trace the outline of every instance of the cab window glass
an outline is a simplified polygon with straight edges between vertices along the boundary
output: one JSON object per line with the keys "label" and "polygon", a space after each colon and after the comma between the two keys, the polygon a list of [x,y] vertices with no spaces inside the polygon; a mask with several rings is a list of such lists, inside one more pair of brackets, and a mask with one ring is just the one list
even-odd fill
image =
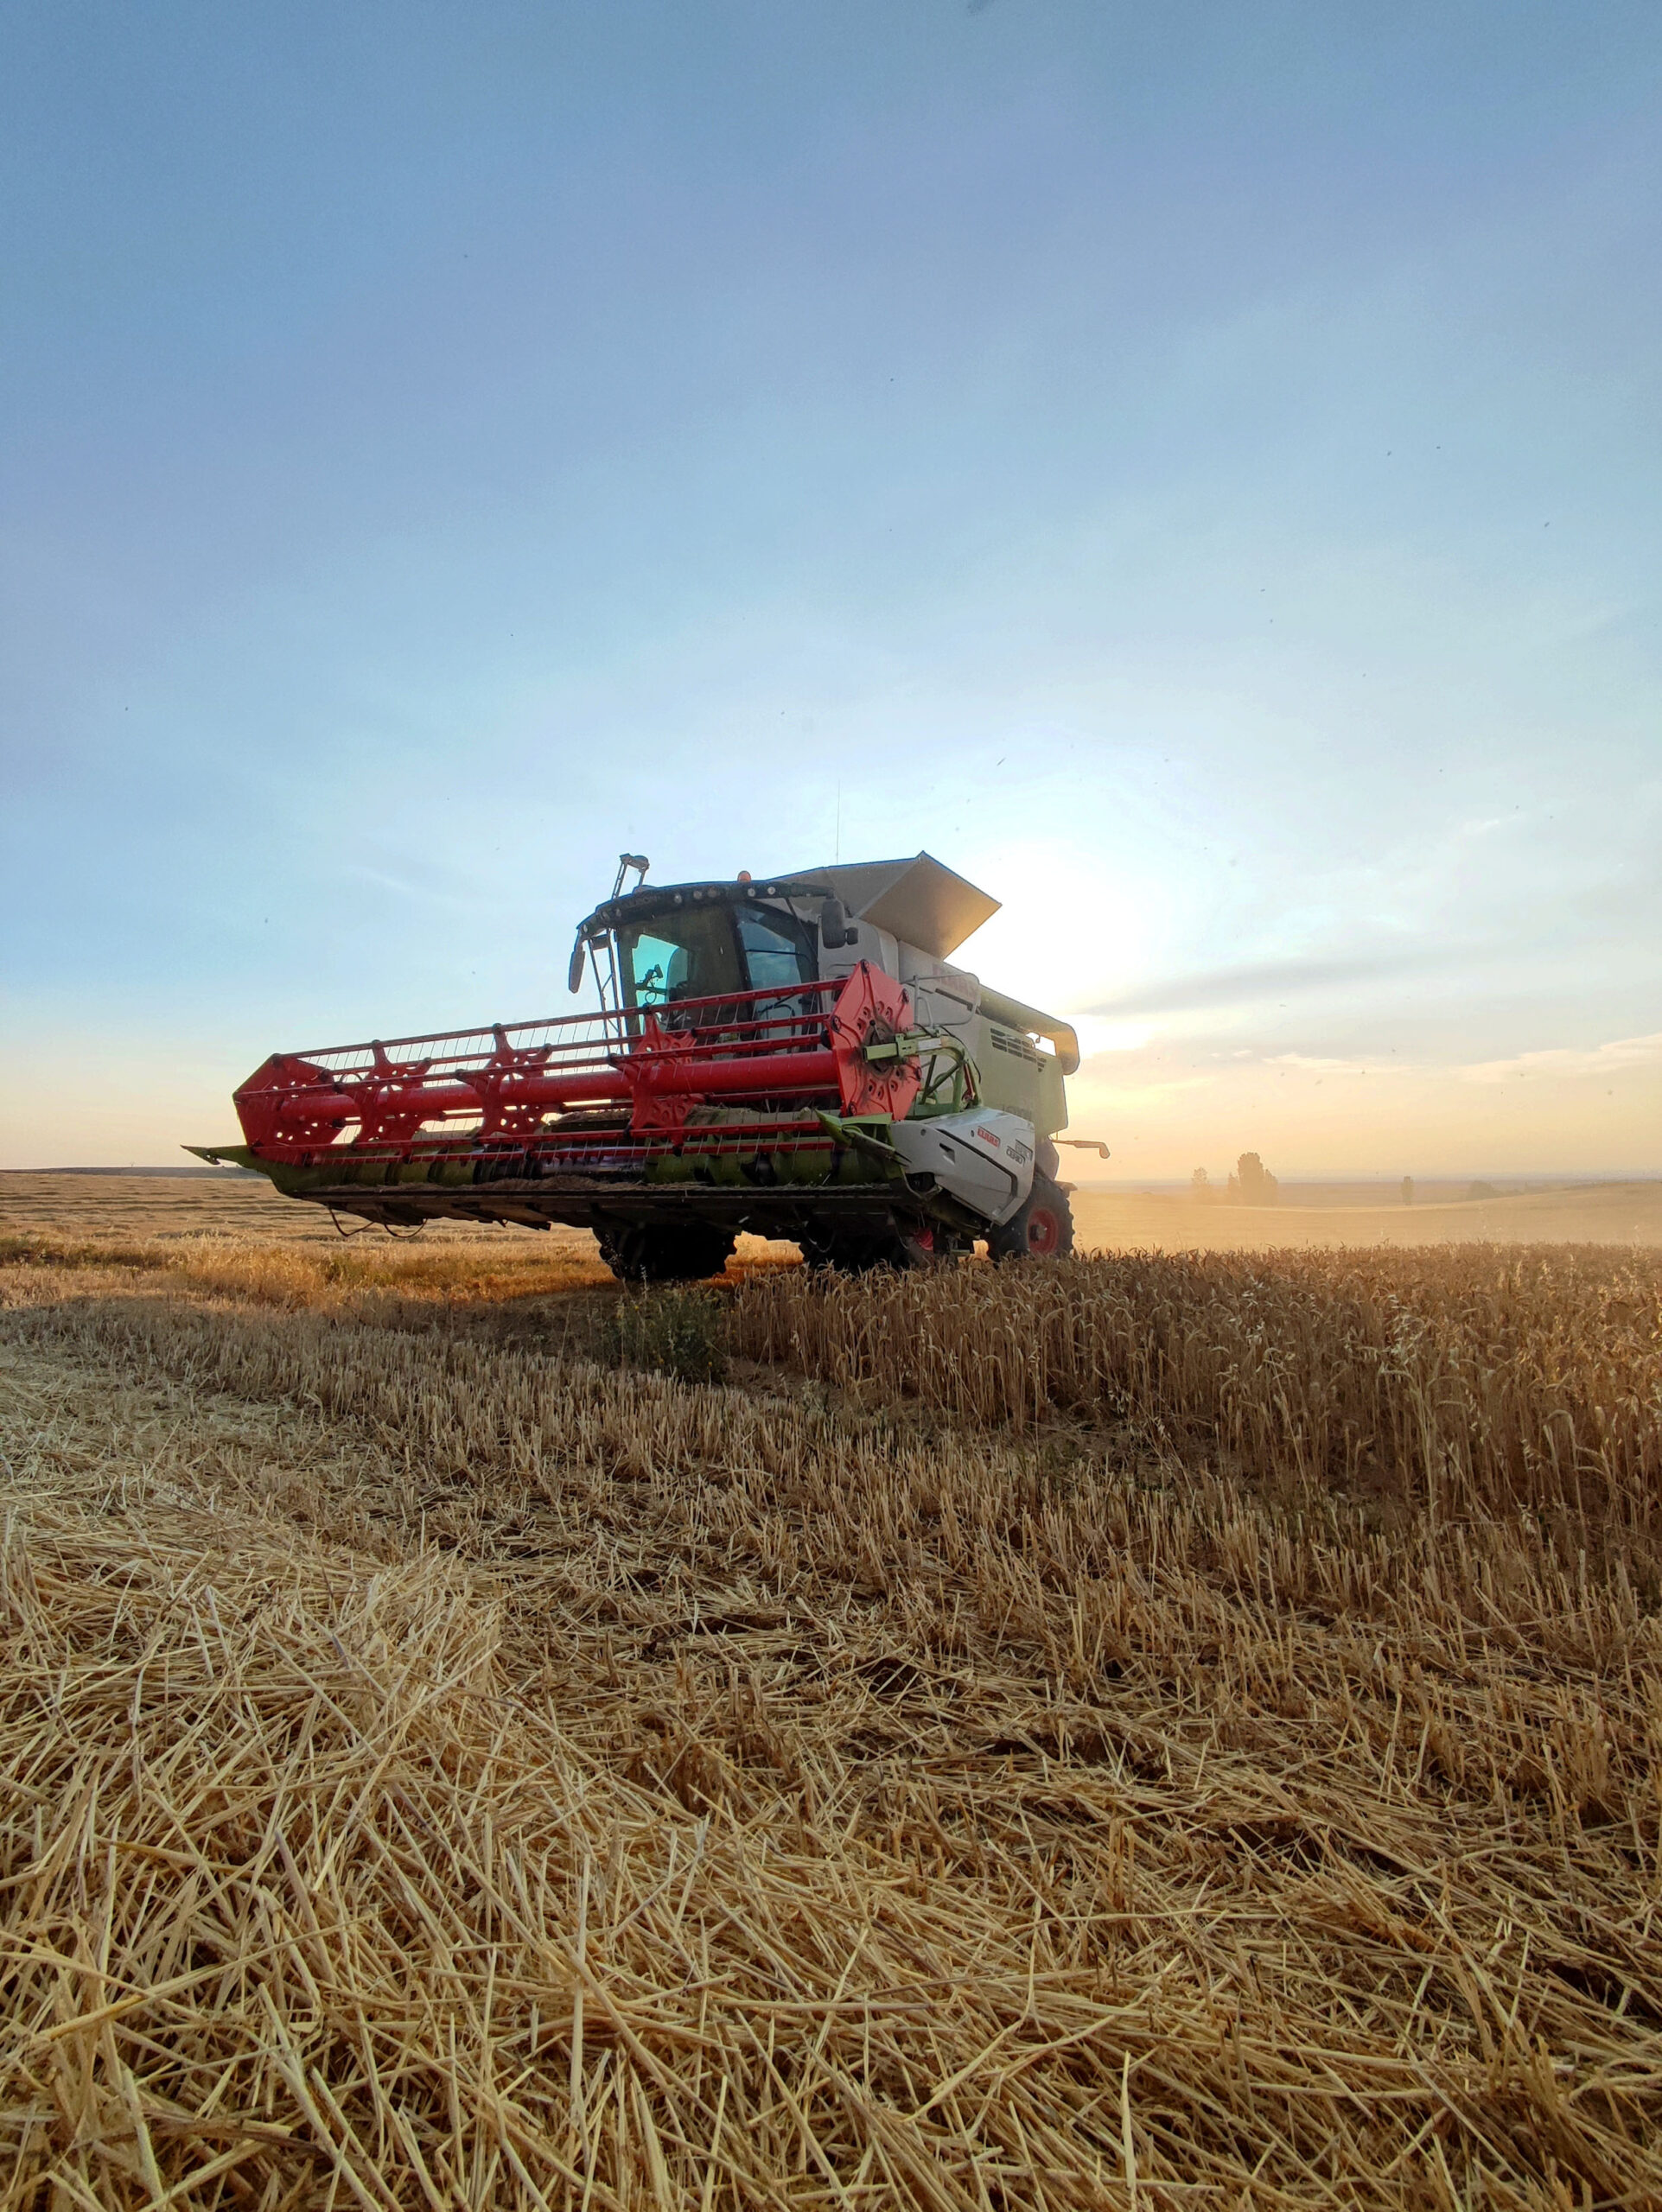
{"label": "cab window glass", "polygon": [[750,988],[757,989],[792,985],[815,980],[817,972],[813,932],[807,924],[771,909],[741,908],[735,917]]}
{"label": "cab window glass", "polygon": [[630,961],[634,1002],[645,1006],[665,1003],[671,984],[685,981],[686,957],[681,947],[644,931],[634,941]]}
{"label": "cab window glass", "polygon": [[627,1003],[643,1007],[664,1007],[681,1001],[712,997],[742,988],[730,916],[725,908],[716,906],[654,916],[635,926],[623,925],[618,934]]}

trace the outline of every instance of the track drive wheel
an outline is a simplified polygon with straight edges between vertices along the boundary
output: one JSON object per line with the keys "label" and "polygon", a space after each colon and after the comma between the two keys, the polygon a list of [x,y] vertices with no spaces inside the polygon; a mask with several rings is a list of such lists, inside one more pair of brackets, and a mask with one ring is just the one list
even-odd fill
{"label": "track drive wheel", "polygon": [[695,1221],[680,1224],[641,1224],[601,1226],[595,1232],[602,1256],[617,1279],[627,1281],[697,1281],[722,1273],[735,1243],[735,1233],[710,1224]]}
{"label": "track drive wheel", "polygon": [[1065,1258],[1073,1250],[1073,1222],[1067,1196],[1050,1177],[1035,1171],[1028,1202],[1013,1218],[989,1232],[988,1250],[994,1259]]}
{"label": "track drive wheel", "polygon": [[955,1262],[960,1255],[971,1249],[968,1241],[936,1222],[919,1230],[900,1230],[894,1240],[897,1251],[888,1263],[901,1268],[933,1268]]}
{"label": "track drive wheel", "polygon": [[804,1231],[798,1239],[805,1262],[811,1267],[828,1266],[840,1273],[863,1274],[882,1266],[901,1271],[936,1266],[955,1258],[965,1246],[951,1231],[937,1225],[911,1230],[895,1226],[863,1234]]}

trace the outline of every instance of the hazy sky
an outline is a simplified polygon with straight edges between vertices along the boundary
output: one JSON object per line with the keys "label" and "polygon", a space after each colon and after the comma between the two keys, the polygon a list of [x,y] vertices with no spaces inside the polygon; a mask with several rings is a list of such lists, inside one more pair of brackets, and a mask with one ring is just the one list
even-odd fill
{"label": "hazy sky", "polygon": [[1662,1167],[1662,8],[1624,5],[1124,5],[1098,0],[804,0],[103,6],[0,6],[0,944],[3,1162],[167,1160],[177,1142],[234,1135],[227,1090],[271,1049],[560,1009],[570,932],[629,845],[664,879],[813,863],[859,859],[930,849],[1007,902],[965,956],[1007,990],[1090,1018],[1074,1127],[1110,1141],[1121,1173],[1218,1173],[1250,1144],[1281,1171]]}

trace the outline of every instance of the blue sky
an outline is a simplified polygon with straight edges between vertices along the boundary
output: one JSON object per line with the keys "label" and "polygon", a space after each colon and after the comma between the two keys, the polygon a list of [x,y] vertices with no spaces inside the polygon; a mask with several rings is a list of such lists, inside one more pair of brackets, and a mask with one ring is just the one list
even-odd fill
{"label": "blue sky", "polygon": [[1662,1167],[1662,764],[1657,514],[1662,510],[1662,16],[1652,6],[1126,6],[1046,0],[124,9],[59,3],[0,11],[0,988],[7,1065],[0,1162],[165,1160],[176,1141],[231,1135],[227,1090],[271,1048],[557,1009],[570,931],[630,845],[665,879],[814,861],[932,850],[1007,902],[965,956],[1007,989],[1086,1017],[1074,1125],[1108,1137],[1122,1173],[1168,1174],[1255,1146],[1283,1171]]}

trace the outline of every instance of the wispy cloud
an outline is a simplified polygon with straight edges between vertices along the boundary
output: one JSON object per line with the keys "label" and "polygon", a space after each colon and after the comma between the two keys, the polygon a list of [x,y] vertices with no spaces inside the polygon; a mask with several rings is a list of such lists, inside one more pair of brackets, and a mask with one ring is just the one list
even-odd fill
{"label": "wispy cloud", "polygon": [[1076,1014],[1071,1017],[1085,1058],[1139,1052],[1149,1045],[1155,1033],[1149,1022],[1138,1020],[1109,1020],[1086,1014]]}
{"label": "wispy cloud", "polygon": [[1509,1058],[1468,1065],[1457,1071],[1464,1080],[1477,1083],[1500,1083],[1508,1079],[1534,1076],[1568,1077],[1597,1077],[1635,1068],[1662,1065],[1662,1032],[1610,1041],[1593,1048],[1551,1048],[1524,1053]]}
{"label": "wispy cloud", "polygon": [[[1187,1084],[1247,1077],[1255,1071],[1274,1071],[1321,1079],[1345,1077],[1442,1083],[1451,1078],[1468,1084],[1497,1084],[1523,1077],[1596,1079],[1640,1069],[1662,1066],[1662,1033],[1612,1040],[1597,1046],[1545,1048],[1502,1058],[1465,1064],[1428,1061],[1391,1052],[1378,1055],[1302,1051],[1266,1052],[1251,1048],[1201,1048],[1167,1044],[1121,1057],[1114,1071],[1123,1080],[1147,1075],[1157,1083],[1170,1084],[1175,1070],[1185,1070]],[[1111,1063],[1106,1054],[1088,1062],[1093,1072],[1107,1072]]]}
{"label": "wispy cloud", "polygon": [[1410,1071],[1409,1064],[1376,1058],[1365,1061],[1351,1058],[1335,1058],[1296,1052],[1288,1052],[1266,1056],[1261,1064],[1266,1066],[1291,1069],[1317,1075],[1400,1075]]}
{"label": "wispy cloud", "polygon": [[1436,965],[1442,957],[1423,950],[1394,955],[1340,958],[1302,958],[1237,965],[1152,982],[1083,1011],[1101,1020],[1247,1005],[1319,990],[1367,983]]}

